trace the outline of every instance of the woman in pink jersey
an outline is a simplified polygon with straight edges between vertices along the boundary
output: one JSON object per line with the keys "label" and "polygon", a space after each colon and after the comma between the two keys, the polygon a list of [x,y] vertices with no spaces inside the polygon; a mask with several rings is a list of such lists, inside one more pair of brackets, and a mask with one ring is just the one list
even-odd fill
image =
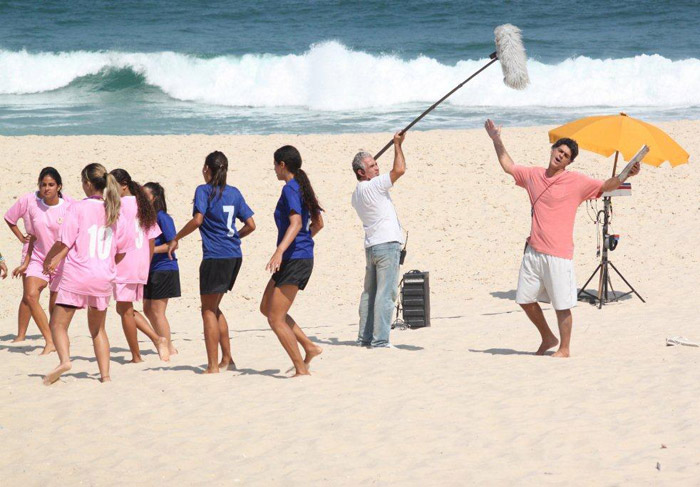
{"label": "woman in pink jersey", "polygon": [[138,312],[134,310],[133,303],[143,301],[143,291],[148,279],[151,258],[154,250],[154,240],[160,233],[157,223],[155,210],[141,186],[133,180],[125,169],[115,169],[110,172],[120,186],[121,204],[121,215],[134,230],[133,248],[117,266],[117,275],[113,288],[114,299],[117,303],[116,309],[121,318],[125,336],[132,354],[132,363],[143,362],[138,344],[137,329],[142,331],[154,343],[161,360],[168,361],[170,352],[167,339],[158,335],[147,320]]}
{"label": "woman in pink jersey", "polygon": [[[22,264],[26,261],[29,244],[31,239],[30,226],[27,216],[27,210],[32,205],[36,205],[39,198],[38,191],[34,191],[25,194],[20,197],[5,214],[4,217],[7,225],[23,246],[20,261],[20,265],[11,272],[13,277],[22,277],[23,285],[25,278],[21,270]],[[19,304],[18,313],[18,332],[16,337],[12,343],[25,341],[31,314],[31,309],[22,299]],[[19,229],[18,223],[21,218],[24,222],[25,234]]]}
{"label": "woman in pink jersey", "polygon": [[105,328],[106,312],[112,292],[112,283],[116,278],[116,265],[133,246],[133,229],[120,215],[119,185],[101,164],[90,164],[81,171],[82,185],[87,198],[73,203],[69,207],[57,241],[49,251],[44,263],[44,271],[50,275],[54,275],[64,259],[63,270],[56,299],[56,305],[50,319],[50,328],[60,361],[59,365],[44,377],[44,384],[49,385],[56,381],[71,368],[69,340],[67,331],[76,309],[88,308],[88,324],[102,381],[110,381],[109,370],[110,350]]}
{"label": "woman in pink jersey", "polygon": [[43,265],[45,257],[59,236],[61,226],[64,220],[69,202],[62,197],[62,179],[60,173],[52,167],[46,167],[41,172],[39,178],[40,199],[37,204],[28,207],[27,216],[31,229],[32,240],[29,246],[26,259],[17,270],[25,276],[23,300],[25,304],[29,306],[34,319],[46,340],[46,345],[41,354],[45,355],[55,350],[51,336],[48,319],[39,301],[42,291],[49,285],[50,292],[49,311],[53,311],[57,290],[62,268],[60,267],[52,277],[43,273]]}

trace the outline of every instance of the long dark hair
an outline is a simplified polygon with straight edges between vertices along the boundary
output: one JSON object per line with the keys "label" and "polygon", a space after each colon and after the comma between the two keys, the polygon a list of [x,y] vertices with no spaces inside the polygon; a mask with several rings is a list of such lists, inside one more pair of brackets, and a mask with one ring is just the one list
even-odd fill
{"label": "long dark hair", "polygon": [[131,179],[131,177],[127,171],[123,169],[115,169],[110,172],[120,185],[126,185],[132,195],[136,197],[137,209],[137,218],[142,229],[148,229],[157,223],[157,216],[153,206],[146,195],[141,185]]}
{"label": "long dark hair", "polygon": [[162,211],[167,213],[167,205],[165,197],[164,189],[159,183],[155,182],[149,182],[145,184],[144,183],[143,187],[149,189],[153,197],[152,204],[156,213]]}
{"label": "long dark hair", "polygon": [[228,160],[222,151],[214,151],[207,156],[205,160],[205,165],[211,170],[211,178],[208,184],[212,186],[214,190],[210,193],[209,198],[210,202],[216,195],[217,198],[221,197],[227,183]]}
{"label": "long dark hair", "polygon": [[318,201],[307,174],[301,169],[302,161],[301,155],[297,149],[290,145],[285,145],[274,152],[274,160],[276,164],[284,162],[288,171],[293,174],[295,179],[299,185],[302,198],[302,202],[308,210],[311,216],[316,216],[323,210]]}
{"label": "long dark hair", "polygon": [[61,189],[62,187],[62,179],[60,174],[55,168],[51,167],[44,167],[41,171],[39,175],[38,181],[38,185],[40,185],[44,177],[47,176],[51,177],[56,183],[59,188],[58,191],[58,195],[61,199],[63,197]]}

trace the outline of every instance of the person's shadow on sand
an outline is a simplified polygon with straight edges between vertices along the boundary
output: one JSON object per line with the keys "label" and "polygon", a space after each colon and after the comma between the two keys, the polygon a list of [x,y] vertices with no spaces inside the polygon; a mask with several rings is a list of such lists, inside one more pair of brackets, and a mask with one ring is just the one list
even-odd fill
{"label": "person's shadow on sand", "polygon": [[[527,355],[536,356],[536,352],[530,352],[504,348],[490,348],[492,349],[479,350],[473,349],[469,349],[469,352],[490,354],[493,355]],[[549,351],[544,353],[546,355],[551,355],[555,352]]]}
{"label": "person's shadow on sand", "polygon": [[[350,340],[342,341],[335,337],[324,340],[314,336],[309,337],[312,342],[332,346],[346,346],[358,348],[363,348],[358,345],[356,340]],[[423,347],[416,346],[412,345],[394,345],[395,349],[410,351],[416,351],[423,350]]]}
{"label": "person's shadow on sand", "polygon": [[[91,375],[86,372],[77,372],[75,373],[66,373],[61,375],[61,379],[65,378],[70,377],[77,379],[86,379],[100,382],[99,374]],[[37,377],[43,379],[45,375],[41,374],[28,374],[29,377]]]}
{"label": "person's shadow on sand", "polygon": [[[179,365],[170,367],[166,366],[154,367],[144,369],[144,371],[169,371],[171,372],[186,371],[192,372],[196,374],[203,374],[206,369],[206,365],[202,365],[198,367],[186,365]],[[248,368],[242,368],[230,371],[237,375],[262,375],[279,379],[288,377],[280,375],[280,369],[275,369],[259,370]],[[219,373],[226,373],[227,371],[223,370]]]}

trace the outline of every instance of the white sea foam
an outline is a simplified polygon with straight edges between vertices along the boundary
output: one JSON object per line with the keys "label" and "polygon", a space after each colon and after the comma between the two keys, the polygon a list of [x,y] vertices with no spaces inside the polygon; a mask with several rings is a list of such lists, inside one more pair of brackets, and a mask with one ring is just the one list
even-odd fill
{"label": "white sea foam", "polygon": [[[226,106],[282,107],[289,106],[307,107],[313,110],[353,110],[385,107],[405,103],[434,101],[483,65],[487,60],[465,60],[453,65],[446,65],[427,57],[404,60],[392,55],[374,55],[350,50],[341,44],[331,41],[312,46],[306,53],[298,55],[264,55],[224,56],[206,59],[173,52],[147,53],[102,52],[35,53],[0,50],[0,94],[31,94],[61,89],[82,77],[93,75],[109,76],[112,70],[130,69],[174,99]],[[455,94],[448,102],[457,106],[552,107],[621,106],[671,107],[700,107],[700,59],[673,61],[658,55],[640,55],[632,58],[600,60],[583,57],[569,59],[557,64],[546,64],[533,60],[527,62],[532,84],[525,91],[514,91],[503,85],[501,69],[491,67]]]}

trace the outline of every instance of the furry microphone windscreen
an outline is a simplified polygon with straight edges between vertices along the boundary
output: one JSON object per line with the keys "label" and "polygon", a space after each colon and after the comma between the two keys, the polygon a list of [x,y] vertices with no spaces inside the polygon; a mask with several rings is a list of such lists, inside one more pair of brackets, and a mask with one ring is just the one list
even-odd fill
{"label": "furry microphone windscreen", "polygon": [[527,70],[527,59],[521,37],[521,30],[512,24],[505,24],[497,27],[494,31],[497,55],[501,65],[504,76],[504,83],[511,88],[521,90],[527,87],[529,83],[529,78]]}

